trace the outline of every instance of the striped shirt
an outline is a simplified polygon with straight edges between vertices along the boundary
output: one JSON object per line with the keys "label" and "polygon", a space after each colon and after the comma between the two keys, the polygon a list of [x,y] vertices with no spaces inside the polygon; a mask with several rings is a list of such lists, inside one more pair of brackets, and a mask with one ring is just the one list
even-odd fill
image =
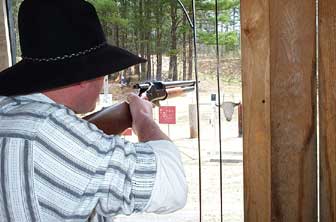
{"label": "striped shirt", "polygon": [[[94,213],[94,220],[102,221],[103,217],[110,217],[121,214],[129,215],[138,212],[150,212],[165,213],[174,211],[181,207],[185,204],[186,190],[186,184],[182,165],[175,147],[172,152],[167,154],[167,147],[174,147],[171,143],[166,141],[143,143],[131,143],[117,136],[108,136],[88,122],[77,117],[74,112],[67,108],[54,102],[42,94],[33,95],[13,97],[0,97],[0,221],[44,221],[48,222],[57,221],[86,221]],[[174,182],[170,182],[169,186],[161,186],[172,176],[178,179]],[[173,165],[169,170],[165,165]],[[177,198],[170,198],[171,194]]]}

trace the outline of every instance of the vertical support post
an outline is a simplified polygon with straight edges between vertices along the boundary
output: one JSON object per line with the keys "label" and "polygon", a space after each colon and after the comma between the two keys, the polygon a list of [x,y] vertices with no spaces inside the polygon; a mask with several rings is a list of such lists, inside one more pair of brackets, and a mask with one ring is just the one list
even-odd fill
{"label": "vertical support post", "polygon": [[270,101],[270,39],[269,0],[256,1],[254,0],[241,0],[241,41],[243,93],[243,102],[244,106],[243,115],[243,124],[244,130],[243,135],[244,186],[244,217],[246,222],[256,222],[263,221],[267,222],[271,221],[271,146]]}
{"label": "vertical support post", "polygon": [[16,38],[14,29],[14,25],[13,6],[13,0],[4,0],[2,1],[6,1],[7,14],[8,30],[10,42],[10,46],[11,52],[10,50],[11,58],[11,64],[15,64],[16,62]]}
{"label": "vertical support post", "polygon": [[336,52],[336,28],[336,2],[331,0],[319,0],[319,104],[320,146],[320,221],[327,222],[331,222],[336,221],[336,135],[335,137],[336,127],[336,65],[335,61],[336,57],[335,50]]}
{"label": "vertical support post", "polygon": [[197,122],[197,106],[194,104],[189,104],[189,120],[190,134],[190,138],[196,138],[198,137]]}
{"label": "vertical support post", "polygon": [[9,41],[8,26],[7,17],[6,6],[6,2],[7,1],[3,0],[0,3],[0,70],[2,70],[6,68],[10,65],[10,48]]}
{"label": "vertical support post", "polygon": [[243,135],[243,107],[241,103],[238,106],[238,137],[242,137]]}
{"label": "vertical support post", "polygon": [[317,195],[316,166],[317,162],[316,151],[316,38],[316,9],[315,0],[298,1],[286,0],[241,0],[242,53],[243,91],[244,158],[245,222],[276,221],[317,222]]}

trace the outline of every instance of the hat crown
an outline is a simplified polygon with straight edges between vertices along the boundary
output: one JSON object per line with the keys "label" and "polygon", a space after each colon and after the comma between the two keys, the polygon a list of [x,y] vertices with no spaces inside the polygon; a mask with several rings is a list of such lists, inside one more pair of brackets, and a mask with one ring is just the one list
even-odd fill
{"label": "hat crown", "polygon": [[21,48],[23,59],[14,65],[0,72],[0,95],[10,96],[27,94],[35,92],[40,92],[96,78],[105,75],[120,71],[133,65],[147,61],[123,49],[107,44],[104,34],[96,12],[93,6],[89,3],[83,0],[24,0],[20,7],[19,14],[19,28]]}
{"label": "hat crown", "polygon": [[20,44],[23,57],[36,58],[52,58],[75,54],[87,50],[94,48],[106,41],[104,34],[95,9],[91,4],[83,0],[24,0],[20,7],[18,20],[19,24]]}

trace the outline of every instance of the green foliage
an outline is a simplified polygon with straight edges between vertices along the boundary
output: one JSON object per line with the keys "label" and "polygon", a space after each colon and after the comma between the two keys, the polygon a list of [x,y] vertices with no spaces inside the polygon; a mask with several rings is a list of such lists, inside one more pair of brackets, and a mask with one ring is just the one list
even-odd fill
{"label": "green foliage", "polygon": [[[229,32],[219,33],[219,41],[218,39],[219,45],[225,46],[226,50],[231,51],[236,49],[239,42],[239,36],[237,32],[233,31]],[[216,45],[216,37],[215,33],[209,33],[202,31],[200,32],[199,33],[199,39],[203,44],[208,45]]]}
{"label": "green foliage", "polygon": [[[240,0],[218,0],[218,19],[219,39],[218,41],[219,45],[225,46],[226,51],[230,51],[237,50],[239,45],[239,29],[237,29],[239,22],[239,14]],[[198,17],[200,17],[201,23],[200,21],[198,34],[200,43],[211,46],[216,44],[216,37],[215,33],[216,29],[215,6],[215,0],[200,0],[198,6]]]}
{"label": "green foliage", "polygon": [[112,24],[117,25],[123,27],[127,27],[128,25],[128,20],[129,19],[120,17],[118,10],[119,5],[118,2],[109,0],[88,0],[88,2],[92,3],[95,7],[98,15],[102,24]]}
{"label": "green foliage", "polygon": [[[235,7],[239,7],[240,4],[240,0],[218,0],[218,10],[221,11],[225,10],[229,10]],[[210,11],[215,9],[215,1],[213,0],[198,0],[196,6],[198,10],[206,11]]]}
{"label": "green foliage", "polygon": [[[86,0],[94,5],[108,39],[122,39],[132,47],[131,51],[136,51],[137,44],[146,44],[148,40],[153,47],[156,38],[160,38],[163,44],[160,48],[166,55],[172,55],[171,49],[169,48],[171,27],[170,8],[172,2],[177,0]],[[207,45],[214,45],[216,41],[214,36],[215,26],[215,0],[196,0],[198,27],[198,33],[200,42]],[[239,12],[240,0],[218,0],[219,15],[218,19],[220,24],[226,26],[235,25],[238,21],[233,21],[232,10],[235,9]],[[230,49],[237,45],[239,41],[237,31],[229,30],[225,32],[220,32],[219,37],[219,43]],[[189,33],[190,29],[189,22],[186,25],[181,22],[184,16],[183,11],[178,4],[178,25],[177,34],[180,42],[183,33]],[[181,0],[192,19],[191,12],[192,0]],[[18,13],[18,7],[22,0],[12,0],[14,14]],[[144,33],[150,33],[150,38],[144,39]],[[140,9],[140,1],[142,4],[142,9]],[[161,36],[157,35],[159,31]],[[118,28],[119,33],[116,32]]]}
{"label": "green foliage", "polygon": [[172,49],[168,51],[167,52],[168,57],[169,56],[178,55],[180,52],[180,50],[176,49]]}
{"label": "green foliage", "polygon": [[225,45],[226,49],[226,50],[231,51],[236,49],[239,43],[239,37],[237,32],[228,32],[226,33],[222,33],[219,35],[219,39],[220,45]]}

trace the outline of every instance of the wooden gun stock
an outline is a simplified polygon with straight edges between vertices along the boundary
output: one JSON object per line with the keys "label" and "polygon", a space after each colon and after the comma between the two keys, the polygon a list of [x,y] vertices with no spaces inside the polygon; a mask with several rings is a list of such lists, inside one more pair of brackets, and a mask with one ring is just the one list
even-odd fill
{"label": "wooden gun stock", "polygon": [[129,107],[128,103],[124,102],[119,104],[113,105],[102,110],[92,114],[84,117],[83,119],[84,119],[94,124],[101,130],[106,134],[110,135],[114,135],[121,134],[123,131],[132,126],[132,118]]}

